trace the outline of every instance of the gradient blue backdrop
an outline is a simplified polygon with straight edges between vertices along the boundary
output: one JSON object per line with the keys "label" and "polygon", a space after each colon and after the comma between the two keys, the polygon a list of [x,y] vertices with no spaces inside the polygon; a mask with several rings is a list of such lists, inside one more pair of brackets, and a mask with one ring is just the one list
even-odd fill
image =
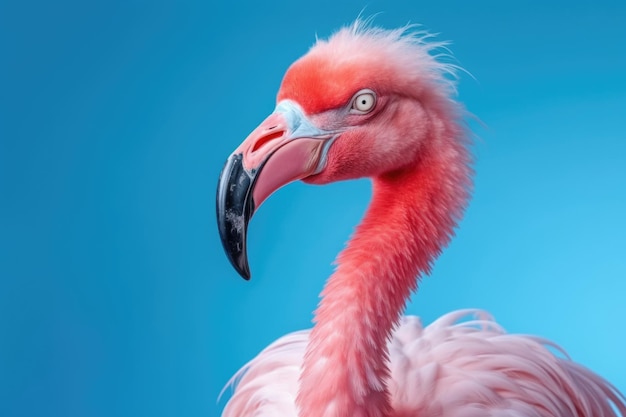
{"label": "gradient blue backdrop", "polygon": [[251,223],[249,246],[253,278],[248,284],[236,276],[222,252],[215,225],[214,191],[223,160],[273,108],[275,94],[285,68],[314,42],[353,20],[366,5],[365,15],[381,11],[375,23],[392,28],[414,21],[450,40],[459,63],[476,77],[461,76],[460,99],[485,124],[472,123],[478,135],[476,194],[456,237],[407,309],[429,322],[446,311],[467,307],[488,308],[509,331],[542,334],[567,348],[571,356],[626,389],[626,301],[626,4],[622,1],[557,2],[447,1],[401,1],[219,2],[202,1],[0,2],[0,416],[217,416],[224,405],[216,397],[231,374],[278,335],[309,326],[320,288],[331,271],[331,263],[362,214],[370,196],[367,180],[317,187],[294,184],[272,196]]}

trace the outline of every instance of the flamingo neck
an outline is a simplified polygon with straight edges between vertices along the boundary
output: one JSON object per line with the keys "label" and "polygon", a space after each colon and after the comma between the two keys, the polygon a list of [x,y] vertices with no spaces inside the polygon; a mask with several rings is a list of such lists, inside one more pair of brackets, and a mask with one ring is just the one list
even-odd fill
{"label": "flamingo neck", "polygon": [[419,160],[412,167],[375,178],[373,182],[373,198],[364,218],[346,248],[338,257],[338,268],[325,285],[305,356],[297,401],[301,417],[336,417],[349,415],[355,417],[387,417],[391,415],[390,396],[387,385],[389,375],[387,342],[411,292],[416,289],[419,276],[429,272],[433,261],[450,239],[468,198],[471,171],[467,151],[456,134],[443,134],[433,142],[432,150],[422,149]]}

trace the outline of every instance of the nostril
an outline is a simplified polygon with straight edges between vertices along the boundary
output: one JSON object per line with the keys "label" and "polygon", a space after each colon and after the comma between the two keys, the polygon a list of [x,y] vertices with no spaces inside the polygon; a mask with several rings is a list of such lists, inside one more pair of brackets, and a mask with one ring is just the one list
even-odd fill
{"label": "nostril", "polygon": [[[284,132],[280,131],[276,131],[276,132],[268,134],[257,140],[252,149],[252,152],[255,152],[269,142],[275,139],[282,137]],[[276,126],[272,128],[269,129],[274,129]]]}

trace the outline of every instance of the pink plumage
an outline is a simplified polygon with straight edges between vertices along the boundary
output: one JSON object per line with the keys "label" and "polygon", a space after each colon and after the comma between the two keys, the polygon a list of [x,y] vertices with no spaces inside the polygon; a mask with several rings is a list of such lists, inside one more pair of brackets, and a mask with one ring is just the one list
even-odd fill
{"label": "pink plumage", "polygon": [[[392,416],[401,417],[463,416],[468,417],[515,416],[531,417],[562,416],[619,416],[610,406],[615,403],[620,413],[625,414],[624,400],[614,388],[600,377],[568,359],[555,356],[548,348],[555,346],[537,337],[507,334],[486,312],[475,310],[450,312],[424,329],[418,316],[403,316],[388,345],[391,375],[388,385],[391,399]],[[297,416],[295,404],[303,356],[311,331],[300,331],[284,336],[270,345],[233,377],[232,384],[237,383],[237,390],[224,411],[224,416]],[[475,320],[460,320],[469,317]]]}
{"label": "pink plumage", "polygon": [[[597,417],[626,416],[626,399],[608,382],[571,360],[553,355],[550,343],[535,337],[508,334],[484,312],[474,310],[451,312],[424,329],[417,317],[401,317],[407,299],[451,237],[467,203],[472,183],[471,157],[460,105],[453,101],[455,66],[441,62],[435,53],[444,44],[427,42],[428,35],[404,29],[388,31],[357,23],[338,32],[327,41],[320,41],[288,69],[278,94],[276,110],[234,152],[223,171],[218,189],[218,216],[223,243],[234,266],[246,277],[250,276],[245,255],[246,225],[255,209],[277,188],[297,179],[316,184],[361,177],[373,178],[373,199],[364,218],[337,262],[337,268],[325,286],[313,329],[285,335],[264,350],[233,378],[234,392],[225,409],[224,417],[266,416],[335,417],[469,417],[478,416]],[[472,321],[461,321],[467,315],[474,316]]]}

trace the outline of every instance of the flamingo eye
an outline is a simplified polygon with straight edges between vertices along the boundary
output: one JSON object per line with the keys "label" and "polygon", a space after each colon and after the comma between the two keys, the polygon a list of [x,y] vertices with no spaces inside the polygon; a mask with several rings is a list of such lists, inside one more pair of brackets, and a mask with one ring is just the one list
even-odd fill
{"label": "flamingo eye", "polygon": [[370,112],[374,107],[376,103],[376,96],[374,92],[370,90],[363,90],[356,94],[352,102],[351,108],[351,112],[359,114],[364,114]]}

